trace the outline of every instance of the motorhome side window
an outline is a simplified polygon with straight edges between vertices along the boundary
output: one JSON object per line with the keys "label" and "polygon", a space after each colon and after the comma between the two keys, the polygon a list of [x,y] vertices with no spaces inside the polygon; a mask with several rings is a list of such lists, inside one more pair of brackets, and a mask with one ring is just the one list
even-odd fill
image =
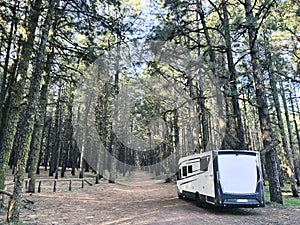
{"label": "motorhome side window", "polygon": [[188,173],[192,173],[193,171],[192,165],[189,165],[188,168]]}
{"label": "motorhome side window", "polygon": [[200,170],[203,171],[207,171],[208,170],[208,166],[210,161],[210,157],[202,157],[204,158],[200,158]]}
{"label": "motorhome side window", "polygon": [[187,176],[187,166],[183,166],[182,169],[182,176]]}

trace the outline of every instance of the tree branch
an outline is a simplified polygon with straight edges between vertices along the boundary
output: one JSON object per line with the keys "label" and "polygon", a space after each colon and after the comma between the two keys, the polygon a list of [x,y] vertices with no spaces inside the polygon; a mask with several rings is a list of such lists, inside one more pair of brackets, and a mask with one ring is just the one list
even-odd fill
{"label": "tree branch", "polygon": [[14,195],[10,192],[0,189],[0,194],[4,194],[12,198],[13,196]]}
{"label": "tree branch", "polygon": [[276,147],[276,146],[280,144],[280,141],[278,140],[276,140],[273,142],[265,148],[264,149],[260,151],[261,155],[265,155],[266,154]]}

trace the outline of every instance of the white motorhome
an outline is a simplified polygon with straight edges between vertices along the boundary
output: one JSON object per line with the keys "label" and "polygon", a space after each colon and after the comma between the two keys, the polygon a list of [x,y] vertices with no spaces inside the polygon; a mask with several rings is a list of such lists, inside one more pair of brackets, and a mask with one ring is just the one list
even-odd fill
{"label": "white motorhome", "polygon": [[198,205],[202,206],[206,204],[210,204],[219,207],[264,207],[265,205],[264,190],[262,172],[259,152],[239,150],[216,150],[207,152],[199,154],[195,154],[181,158],[178,163],[177,183],[178,195],[179,198],[187,197],[196,200]]}

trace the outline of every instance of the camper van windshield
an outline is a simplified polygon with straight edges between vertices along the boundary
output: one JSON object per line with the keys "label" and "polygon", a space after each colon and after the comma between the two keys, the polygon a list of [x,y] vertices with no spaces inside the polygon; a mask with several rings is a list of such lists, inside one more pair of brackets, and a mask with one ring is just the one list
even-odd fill
{"label": "camper van windshield", "polygon": [[240,194],[251,193],[255,193],[258,179],[257,168],[257,159],[256,155],[242,154],[219,154],[218,159],[219,172],[220,178],[220,182],[222,189],[224,193],[235,193]]}

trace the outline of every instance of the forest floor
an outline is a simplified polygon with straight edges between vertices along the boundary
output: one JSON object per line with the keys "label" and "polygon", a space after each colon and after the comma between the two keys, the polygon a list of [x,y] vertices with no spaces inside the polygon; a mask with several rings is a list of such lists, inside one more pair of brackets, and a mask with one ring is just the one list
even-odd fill
{"label": "forest floor", "polygon": [[[134,176],[129,177],[126,184],[109,184],[105,179],[96,185],[81,187],[81,183],[73,184],[72,191],[68,191],[68,185],[62,186],[62,183],[58,183],[56,193],[52,192],[51,185],[43,187],[41,193],[29,194],[24,194],[24,200],[22,204],[21,215],[22,224],[31,225],[52,225],[56,224],[65,225],[125,224],[176,224],[219,225],[237,224],[241,225],[250,224],[281,224],[294,225],[299,224],[300,218],[300,207],[291,207],[273,204],[267,204],[265,208],[245,209],[227,209],[201,208],[196,205],[194,201],[188,200],[180,200],[177,196],[176,185],[172,183],[164,183],[164,180],[153,179],[146,173],[140,172],[136,172]],[[0,223],[5,220],[5,215],[3,211],[0,214]]]}

